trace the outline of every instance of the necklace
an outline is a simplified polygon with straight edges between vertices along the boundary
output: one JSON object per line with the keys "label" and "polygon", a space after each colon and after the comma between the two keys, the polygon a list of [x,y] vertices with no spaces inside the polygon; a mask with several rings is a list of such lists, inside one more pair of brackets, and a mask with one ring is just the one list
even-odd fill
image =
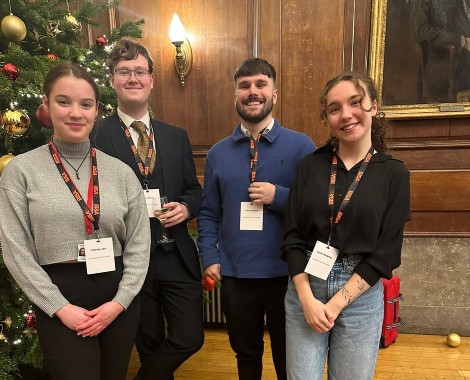
{"label": "necklace", "polygon": [[80,179],[79,172],[80,169],[91,150],[91,145],[90,147],[83,159],[78,167],[79,168],[75,168],[63,155],[56,147],[56,149],[60,156],[72,167],[75,172],[77,179]]}

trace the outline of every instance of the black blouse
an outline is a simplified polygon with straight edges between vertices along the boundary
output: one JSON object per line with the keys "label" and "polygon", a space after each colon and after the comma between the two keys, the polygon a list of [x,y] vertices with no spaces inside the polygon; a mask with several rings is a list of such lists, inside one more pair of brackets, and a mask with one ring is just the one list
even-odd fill
{"label": "black blouse", "polygon": [[[381,277],[391,278],[393,270],[400,265],[404,225],[410,218],[410,191],[409,172],[401,161],[394,159],[389,155],[378,153],[374,154],[339,223],[334,230],[330,244],[340,250],[340,256],[360,254],[365,258],[354,270],[372,287]],[[312,250],[318,239],[326,244],[330,231],[330,213],[328,205],[328,188],[333,151],[331,146],[324,146],[308,156],[299,164],[295,180],[291,188],[285,212],[285,234],[282,246],[282,258],[288,262],[290,276],[304,272],[307,262],[306,250]],[[360,166],[361,161],[348,171],[339,157],[335,194],[335,216],[341,202]]]}

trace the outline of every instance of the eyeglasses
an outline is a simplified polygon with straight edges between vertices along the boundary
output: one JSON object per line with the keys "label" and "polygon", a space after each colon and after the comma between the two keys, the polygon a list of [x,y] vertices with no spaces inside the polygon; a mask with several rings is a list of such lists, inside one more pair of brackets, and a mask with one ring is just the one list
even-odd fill
{"label": "eyeglasses", "polygon": [[149,74],[150,72],[150,70],[141,68],[133,70],[123,68],[121,69],[115,69],[113,73],[121,77],[130,77],[132,72],[133,73],[134,73],[136,77],[143,77]]}

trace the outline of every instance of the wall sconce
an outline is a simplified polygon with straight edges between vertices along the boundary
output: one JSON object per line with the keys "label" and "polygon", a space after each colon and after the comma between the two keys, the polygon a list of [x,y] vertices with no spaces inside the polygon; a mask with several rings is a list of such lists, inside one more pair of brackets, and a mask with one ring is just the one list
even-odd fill
{"label": "wall sconce", "polygon": [[175,61],[175,65],[176,71],[180,79],[181,84],[184,88],[185,82],[185,78],[188,74],[191,68],[192,60],[192,51],[191,46],[189,42],[186,37],[185,29],[177,14],[174,12],[172,21],[170,25],[169,32],[169,36],[171,43],[175,45],[176,49]]}

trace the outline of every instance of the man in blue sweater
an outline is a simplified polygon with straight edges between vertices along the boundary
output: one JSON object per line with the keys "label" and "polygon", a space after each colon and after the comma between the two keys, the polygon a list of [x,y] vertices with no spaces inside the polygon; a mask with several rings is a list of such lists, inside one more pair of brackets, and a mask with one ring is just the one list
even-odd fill
{"label": "man in blue sweater", "polygon": [[262,376],[263,335],[265,320],[269,330],[273,359],[278,379],[286,379],[285,330],[284,298],[288,279],[287,265],[280,258],[280,247],[283,236],[283,211],[298,163],[304,157],[316,149],[310,137],[284,128],[272,117],[272,109],[277,100],[278,93],[275,87],[276,73],[274,67],[264,59],[252,58],[243,62],[234,75],[235,105],[241,121],[232,134],[216,144],[209,150],[205,164],[203,199],[198,219],[198,244],[205,274],[218,281],[222,281],[222,307],[226,319],[231,347],[236,352],[239,378],[245,380],[260,380]]}

